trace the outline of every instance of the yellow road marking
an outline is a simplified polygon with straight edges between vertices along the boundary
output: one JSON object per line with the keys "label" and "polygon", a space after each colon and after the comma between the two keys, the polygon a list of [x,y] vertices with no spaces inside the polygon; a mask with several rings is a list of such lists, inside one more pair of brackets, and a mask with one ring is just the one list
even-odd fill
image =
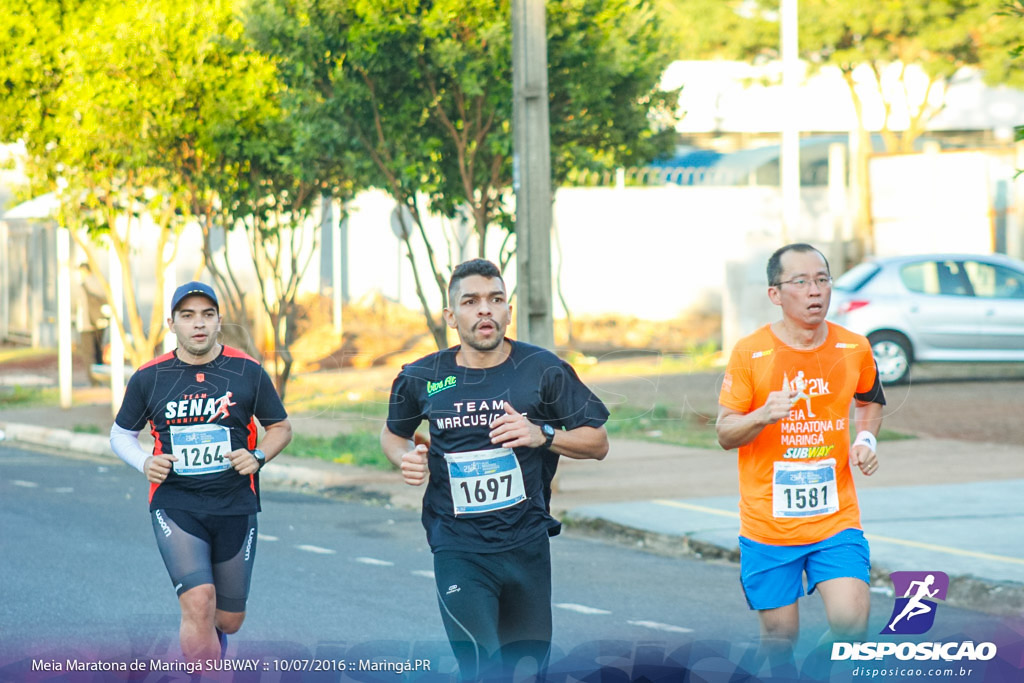
{"label": "yellow road marking", "polygon": [[866,534],[866,537],[870,542],[875,540],[894,544],[946,553],[956,555],[1009,563],[1024,565],[1024,559],[966,550],[939,545],[898,539],[872,534]]}
{"label": "yellow road marking", "polygon": [[737,512],[721,510],[719,509],[675,501],[669,500],[654,500],[653,502],[656,504],[685,509],[710,514],[737,519],[739,516]]}
{"label": "yellow road marking", "polygon": [[[947,546],[893,538],[874,534],[864,534],[869,541],[877,541],[949,554],[1007,563],[1024,565],[1024,559],[1004,556],[981,552],[960,549]],[[652,501],[656,504],[736,519],[739,517],[738,513],[709,507],[676,501],[659,499]]]}

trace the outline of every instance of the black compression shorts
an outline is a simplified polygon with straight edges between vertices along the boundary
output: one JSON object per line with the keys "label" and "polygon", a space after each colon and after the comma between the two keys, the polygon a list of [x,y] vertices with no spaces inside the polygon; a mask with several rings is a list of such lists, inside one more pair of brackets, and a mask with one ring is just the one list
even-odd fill
{"label": "black compression shorts", "polygon": [[257,519],[255,514],[226,516],[201,514],[174,509],[159,509],[151,512],[153,526],[159,548],[177,595],[202,584],[214,584],[217,609],[230,612],[245,612],[257,542]]}
{"label": "black compression shorts", "polygon": [[514,671],[520,659],[532,657],[535,666],[543,667],[546,663],[552,634],[550,549],[548,535],[542,534],[535,540],[521,547],[496,553],[475,553],[456,551],[439,551],[434,554],[435,577],[442,618],[459,667],[461,680],[472,680]]}

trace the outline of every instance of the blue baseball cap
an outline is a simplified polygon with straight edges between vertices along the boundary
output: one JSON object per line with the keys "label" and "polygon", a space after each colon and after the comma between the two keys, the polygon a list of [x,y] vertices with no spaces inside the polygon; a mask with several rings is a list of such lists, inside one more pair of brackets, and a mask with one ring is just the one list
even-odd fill
{"label": "blue baseball cap", "polygon": [[204,283],[196,281],[192,281],[179,286],[174,293],[171,302],[171,313],[173,314],[183,299],[192,295],[201,295],[206,297],[211,300],[219,313],[219,303],[216,295],[212,287]]}

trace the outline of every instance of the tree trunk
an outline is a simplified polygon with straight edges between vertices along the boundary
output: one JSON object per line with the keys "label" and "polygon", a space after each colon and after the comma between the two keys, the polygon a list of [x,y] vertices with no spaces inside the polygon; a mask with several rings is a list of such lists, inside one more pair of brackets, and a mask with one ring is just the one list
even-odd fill
{"label": "tree trunk", "polygon": [[869,162],[872,151],[871,137],[865,126],[863,104],[856,90],[851,70],[843,68],[843,75],[849,88],[855,111],[857,122],[857,130],[853,132],[857,140],[851,158],[850,180],[854,214],[853,221],[857,244],[857,254],[852,255],[854,262],[859,262],[865,255],[874,253],[874,230],[872,217],[869,169]]}

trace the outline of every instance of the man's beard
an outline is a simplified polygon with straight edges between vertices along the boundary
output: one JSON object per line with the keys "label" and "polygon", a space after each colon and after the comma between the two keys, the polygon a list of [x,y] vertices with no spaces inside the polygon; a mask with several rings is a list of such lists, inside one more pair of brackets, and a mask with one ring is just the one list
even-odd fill
{"label": "man's beard", "polygon": [[469,335],[461,340],[465,345],[469,346],[475,350],[485,352],[493,350],[499,346],[504,340],[504,326],[491,321],[494,326],[494,334],[492,339],[484,341],[480,341],[476,336],[475,330],[471,330]]}

